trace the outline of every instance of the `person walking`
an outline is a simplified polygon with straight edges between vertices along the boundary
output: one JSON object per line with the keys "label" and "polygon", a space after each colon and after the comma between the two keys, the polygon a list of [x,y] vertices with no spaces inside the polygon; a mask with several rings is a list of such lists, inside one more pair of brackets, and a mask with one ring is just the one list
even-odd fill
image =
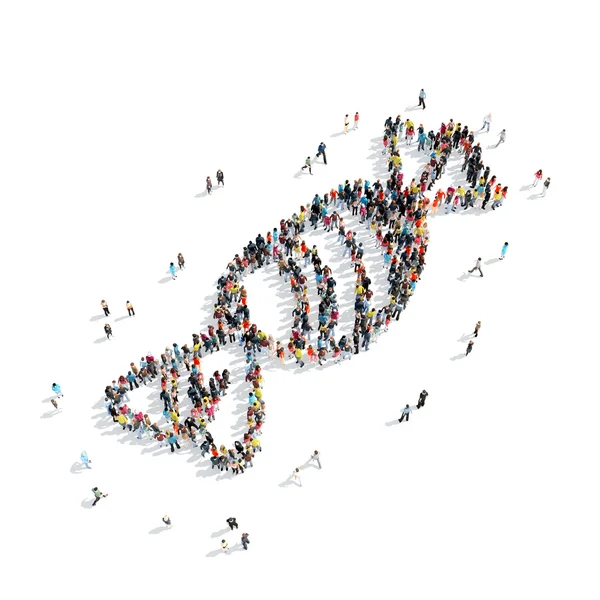
{"label": "person walking", "polygon": [[474,341],[472,340],[470,340],[467,346],[465,356],[468,356],[472,350],[473,344],[474,346]]}
{"label": "person walking", "polygon": [[346,114],[344,120],[344,134],[346,134],[348,133],[349,123],[349,116],[350,115]]}
{"label": "person walking", "polygon": [[167,441],[170,445],[171,453],[175,453],[175,447],[176,445],[177,449],[181,449],[180,445],[179,445],[177,436],[172,432],[168,433]]}
{"label": "person walking", "polygon": [[241,542],[244,549],[245,550],[247,550],[250,542],[249,539],[249,534],[247,533],[242,533]]}
{"label": "person walking", "polygon": [[425,401],[429,393],[425,390],[423,390],[420,394],[417,405],[417,409],[419,409],[425,405]]}
{"label": "person walking", "polygon": [[508,249],[509,244],[507,243],[509,242],[505,242],[501,250],[501,255],[499,258],[499,260],[503,260],[504,259]]}
{"label": "person walking", "polygon": [[224,175],[222,170],[220,169],[219,169],[216,174],[217,181],[217,185],[223,185],[224,187]]}
{"label": "person walking", "polygon": [[532,187],[536,187],[538,183],[542,180],[543,174],[542,169],[539,169],[534,175],[534,180],[532,186]]}
{"label": "person walking", "polygon": [[56,410],[59,410],[59,407],[56,399],[52,397],[50,401]]}
{"label": "person walking", "polygon": [[353,129],[357,130],[358,128],[359,117],[359,113],[357,111],[354,116],[354,122]]}
{"label": "person walking", "polygon": [[207,176],[206,181],[206,189],[208,194],[210,195],[212,192],[212,182],[210,176]]}
{"label": "person walking", "polygon": [[108,494],[105,494],[101,492],[98,488],[99,487],[94,487],[92,490],[93,494],[94,492],[95,499],[92,505],[93,506],[95,506],[100,499],[108,496]]}
{"label": "person walking", "polygon": [[419,93],[419,101],[418,106],[422,106],[423,110],[425,109],[425,102],[426,94],[423,88],[422,87]]}
{"label": "person walking", "polygon": [[177,257],[178,263],[178,265],[180,269],[184,269],[185,267],[185,260],[182,254],[183,253],[179,253]]}
{"label": "person walking", "polygon": [[228,548],[228,544],[226,540],[224,538],[221,542],[221,547],[223,552],[226,553],[227,553]]}
{"label": "person walking", "polygon": [[319,469],[321,469],[320,456],[318,450],[315,450],[311,456],[310,459],[312,461],[316,461]]}
{"label": "person walking", "polygon": [[104,300],[101,301],[101,306],[105,314],[105,316],[110,316],[110,313],[108,305],[106,301]]}
{"label": "person walking", "polygon": [[543,185],[542,196],[543,197],[545,196],[547,192],[550,185],[550,182],[551,180],[549,176],[545,181]]}
{"label": "person walking", "polygon": [[162,519],[163,522],[168,529],[172,528],[172,523],[168,515],[164,515],[164,516]]}
{"label": "person walking", "polygon": [[486,129],[487,127],[486,132],[489,132],[491,122],[492,118],[492,114],[490,113],[485,116],[483,120],[483,124],[480,130],[478,131],[482,131],[485,127]]}
{"label": "person walking", "polygon": [[131,316],[135,316],[135,312],[133,306],[128,299],[126,302],[126,307],[128,311],[128,315]]}
{"label": "person walking", "polygon": [[478,337],[478,333],[481,327],[481,321],[478,321],[475,326],[474,332],[473,333],[474,337]]}
{"label": "person walking", "polygon": [[176,271],[175,267],[173,262],[171,262],[169,268],[170,273],[173,280],[177,278]]}
{"label": "person walking", "polygon": [[235,529],[234,528],[235,526],[236,530],[238,528],[238,524],[236,518],[232,517],[230,519],[229,517],[226,521],[230,527],[231,530]]}
{"label": "person walking", "polygon": [[308,168],[310,174],[312,175],[312,171],[311,162],[310,156],[308,156],[305,161],[305,163],[301,170]]}
{"label": "person walking", "polygon": [[57,399],[59,397],[63,397],[64,395],[61,390],[61,386],[56,383],[53,383],[52,386],[52,391],[57,395]]}
{"label": "person walking", "polygon": [[483,277],[483,274],[481,268],[481,257],[479,257],[476,262],[475,266],[471,269],[470,268],[469,273],[473,273],[473,271],[478,270],[480,274],[480,277]]}
{"label": "person walking", "polygon": [[412,410],[409,405],[408,403],[404,409],[403,409],[401,417],[397,420],[401,423],[405,418],[408,423],[410,413]]}
{"label": "person walking", "polygon": [[87,468],[85,469],[90,469],[92,468],[88,465],[92,462],[89,458],[86,451],[85,450],[81,452],[80,459],[82,463]]}
{"label": "person walking", "polygon": [[504,129],[497,135],[499,135],[499,139],[495,147],[497,148],[500,144],[505,142],[506,140],[506,130]]}
{"label": "person walking", "polygon": [[302,487],[302,483],[300,477],[300,470],[299,468],[295,468],[295,470],[293,471],[291,476],[294,482],[298,483],[299,486]]}
{"label": "person walking", "polygon": [[111,326],[109,324],[105,324],[104,329],[105,332],[107,336],[107,339],[110,339],[110,336],[113,335]]}
{"label": "person walking", "polygon": [[318,147],[318,151],[315,157],[315,161],[321,154],[323,157],[324,164],[327,165],[327,161],[326,154],[325,149],[326,151],[326,144],[323,142],[321,142]]}

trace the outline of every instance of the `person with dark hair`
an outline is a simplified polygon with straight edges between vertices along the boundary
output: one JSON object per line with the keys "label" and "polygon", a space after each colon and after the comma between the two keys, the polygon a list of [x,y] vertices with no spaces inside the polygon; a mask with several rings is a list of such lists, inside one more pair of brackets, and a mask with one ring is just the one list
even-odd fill
{"label": "person with dark hair", "polygon": [[468,356],[472,350],[472,348],[474,344],[473,340],[470,340],[467,346],[467,347],[466,351],[465,356]]}
{"label": "person with dark hair", "polygon": [[308,156],[305,161],[305,163],[302,169],[304,172],[304,169],[308,168],[310,174],[312,175],[312,171],[311,162],[310,156]]}
{"label": "person with dark hair", "polygon": [[180,269],[184,269],[185,265],[185,261],[183,256],[182,253],[179,253],[177,257],[178,260],[178,264]]}
{"label": "person with dark hair", "polygon": [[325,149],[326,151],[326,144],[323,142],[321,142],[318,147],[318,151],[315,157],[315,159],[322,155],[323,157],[324,164],[327,165],[327,161],[326,154]]}
{"label": "person with dark hair", "polygon": [[346,114],[344,120],[344,133],[346,134],[348,133],[349,123],[349,116],[350,115]]}
{"label": "person with dark hair", "polygon": [[128,315],[131,316],[135,316],[135,312],[133,306],[128,299],[126,302],[126,307],[128,311]]}
{"label": "person with dark hair", "polygon": [[503,260],[504,259],[509,246],[508,242],[505,242],[501,250],[501,255],[499,258],[499,260]]}
{"label": "person with dark hair", "polygon": [[105,316],[110,316],[110,313],[108,305],[106,301],[104,300],[101,301],[101,306],[105,314]]}
{"label": "person with dark hair", "polygon": [[250,543],[248,535],[250,534],[246,533],[242,533],[241,542],[244,549],[245,550],[249,549],[248,548],[248,544]]}
{"label": "person with dark hair", "polygon": [[474,337],[478,337],[478,333],[481,327],[481,321],[478,321],[475,326],[474,332],[473,333]]}
{"label": "person with dark hair", "polygon": [[220,169],[219,169],[216,174],[217,182],[218,186],[221,185],[225,186],[224,185],[224,175],[222,170]]}
{"label": "person with dark hair", "polygon": [[238,524],[236,518],[232,517],[230,519],[229,517],[226,521],[230,527],[231,530],[235,529],[234,528],[235,526],[236,530],[238,528]]}
{"label": "person with dark hair", "polygon": [[483,274],[481,268],[481,257],[479,257],[476,262],[475,266],[473,268],[469,270],[469,273],[471,273],[476,270],[478,270],[480,274],[480,277],[483,277]]}
{"label": "person with dark hair", "polygon": [[105,494],[101,492],[98,488],[99,487],[94,487],[92,490],[93,494],[94,492],[95,499],[92,505],[93,506],[95,506],[100,499],[108,496],[108,494]]}
{"label": "person with dark hair", "polygon": [[423,88],[422,88],[419,93],[419,99],[418,106],[422,106],[423,110],[426,108],[425,105],[425,103],[426,93],[425,93]]}
{"label": "person with dark hair", "polygon": [[104,327],[104,330],[107,336],[107,339],[110,339],[110,336],[113,335],[111,326],[107,323]]}
{"label": "person with dark hair", "polygon": [[312,461],[316,461],[318,465],[318,468],[321,469],[320,456],[320,454],[318,450],[315,450],[311,456],[310,459]]}
{"label": "person with dark hair", "polygon": [[543,175],[542,169],[539,169],[534,175],[534,180],[532,186],[532,187],[536,187],[538,183],[540,183],[542,179]]}
{"label": "person with dark hair", "polygon": [[419,409],[425,405],[425,401],[428,395],[428,391],[424,390],[420,393],[419,399],[417,405],[417,409]]}
{"label": "person with dark hair", "polygon": [[543,185],[542,196],[543,197],[545,196],[547,192],[550,185],[551,179],[549,176],[545,181]]}
{"label": "person with dark hair", "polygon": [[210,195],[212,192],[212,182],[210,176],[207,176],[206,181],[206,189],[208,194]]}
{"label": "person with dark hair", "polygon": [[408,403],[404,409],[403,409],[401,417],[397,420],[401,423],[405,418],[408,423],[410,413],[412,410]]}
{"label": "person with dark hair", "polygon": [[506,140],[506,130],[504,129],[497,135],[499,135],[499,139],[495,147],[497,148],[500,144],[505,142]]}

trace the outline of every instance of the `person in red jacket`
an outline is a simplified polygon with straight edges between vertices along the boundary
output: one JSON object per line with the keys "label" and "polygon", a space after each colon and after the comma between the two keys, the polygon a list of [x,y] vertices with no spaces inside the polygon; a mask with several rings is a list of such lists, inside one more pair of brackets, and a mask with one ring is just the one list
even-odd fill
{"label": "person in red jacket", "polygon": [[534,180],[532,186],[532,187],[536,187],[539,182],[541,182],[542,178],[542,171],[540,168],[534,175]]}
{"label": "person in red jacket", "polygon": [[356,129],[358,129],[359,115],[359,114],[357,111],[354,116],[354,124],[353,128]]}

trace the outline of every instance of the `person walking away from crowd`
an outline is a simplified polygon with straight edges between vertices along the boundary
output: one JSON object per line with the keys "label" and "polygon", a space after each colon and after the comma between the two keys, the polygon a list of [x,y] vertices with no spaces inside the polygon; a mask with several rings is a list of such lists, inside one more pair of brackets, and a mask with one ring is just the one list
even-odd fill
{"label": "person walking away from crowd", "polygon": [[356,129],[358,129],[359,115],[359,114],[357,111],[354,116],[354,124],[353,128]]}
{"label": "person walking away from crowd", "polygon": [[491,122],[492,118],[492,114],[490,113],[485,116],[483,120],[483,124],[479,131],[481,131],[485,128],[486,128],[486,132],[489,132]]}
{"label": "person walking away from crowd", "polygon": [[235,529],[234,528],[235,526],[236,530],[238,528],[238,524],[236,518],[232,517],[226,520],[231,530]]}
{"label": "person walking away from crowd", "polygon": [[324,164],[327,165],[327,161],[326,154],[325,149],[326,151],[326,144],[323,142],[321,142],[318,147],[318,151],[315,157],[315,159],[322,155],[323,157]]}
{"label": "person walking away from crowd", "polygon": [[503,260],[504,259],[509,246],[508,242],[505,242],[501,250],[501,255],[499,258],[499,260]]}
{"label": "person walking away from crowd", "polygon": [[475,266],[473,268],[469,270],[469,273],[473,273],[476,270],[478,270],[480,274],[480,277],[483,277],[483,274],[481,268],[481,257],[479,257],[476,262]]}
{"label": "person walking away from crowd", "polygon": [[475,326],[474,332],[473,333],[474,337],[478,337],[478,333],[481,327],[481,321],[478,321]]}
{"label": "person walking away from crowd", "polygon": [[304,166],[303,165],[302,170],[308,168],[310,174],[312,175],[312,171],[311,162],[310,156],[306,158]]}
{"label": "person walking away from crowd", "polygon": [[497,135],[499,135],[499,139],[495,147],[497,148],[500,144],[505,142],[506,140],[506,130],[504,129]]}
{"label": "person walking away from crowd", "polygon": [[207,176],[206,181],[206,189],[208,194],[210,195],[212,192],[212,182],[210,176]]}
{"label": "person walking away from crowd", "polygon": [[108,305],[106,301],[104,300],[101,301],[101,306],[105,314],[105,316],[110,316],[110,313]]}
{"label": "person walking away from crowd", "polygon": [[244,549],[245,550],[249,549],[248,548],[248,544],[250,543],[249,538],[249,534],[247,533],[242,533],[241,542]]}
{"label": "person walking away from crowd", "polygon": [[545,196],[547,192],[550,185],[551,178],[549,176],[545,181],[543,185],[542,196],[543,197]]}
{"label": "person walking away from crowd", "polygon": [[100,499],[108,496],[108,494],[105,494],[101,492],[98,488],[99,487],[94,487],[92,490],[93,494],[94,492],[95,499],[92,505],[93,506],[95,506]]}
{"label": "person walking away from crowd", "polygon": [[417,405],[417,409],[419,409],[425,405],[425,401],[428,395],[428,391],[424,390],[419,394],[419,399]]}
{"label": "person walking away from crowd", "polygon": [[300,469],[296,467],[292,473],[292,478],[294,482],[298,483],[299,486],[302,487],[302,483],[300,477]]}
{"label": "person walking away from crowd", "polygon": [[168,529],[172,528],[172,524],[171,520],[168,515],[164,515],[164,516],[162,519],[163,522]]}
{"label": "person walking away from crowd", "polygon": [[532,187],[536,187],[540,181],[541,181],[543,176],[542,169],[539,169],[534,175],[534,180],[532,186]]}
{"label": "person walking away from crowd", "polygon": [[133,305],[131,304],[129,300],[127,300],[126,303],[126,307],[128,311],[128,315],[131,316],[135,316],[135,313]]}
{"label": "person walking away from crowd", "polygon": [[401,418],[397,419],[400,423],[406,418],[407,423],[408,422],[410,413],[412,410],[408,404],[407,404],[403,410],[402,413]]}
{"label": "person walking away from crowd", "polygon": [[467,346],[465,355],[468,356],[472,350],[472,348],[474,344],[473,340],[470,340]]}
{"label": "person walking away from crowd", "polygon": [[220,169],[219,169],[216,174],[217,181],[217,185],[223,185],[224,187],[224,175],[222,170]]}
{"label": "person walking away from crowd", "polygon": [[228,544],[226,540],[224,538],[221,542],[221,547],[223,552],[226,553],[227,553],[228,548]]}
{"label": "person walking away from crowd", "polygon": [[321,469],[320,456],[318,450],[315,450],[311,456],[310,459],[312,461],[316,461],[319,469]]}
{"label": "person walking away from crowd", "polygon": [[110,336],[113,335],[111,326],[109,324],[105,324],[104,329],[105,332],[107,336],[107,339],[110,339]]}
{"label": "person walking away from crowd", "polygon": [[184,269],[185,267],[185,260],[182,254],[183,253],[179,253],[177,258],[178,260],[178,265],[180,269]]}
{"label": "person walking away from crowd", "polygon": [[92,462],[89,458],[86,451],[85,450],[81,452],[80,459],[82,463],[87,468],[85,469],[90,469],[92,468],[88,465]]}
{"label": "person walking away from crowd", "polygon": [[423,110],[425,109],[425,104],[426,94],[423,88],[422,88],[419,93],[419,101],[418,106],[422,106]]}
{"label": "person walking away from crowd", "polygon": [[52,386],[52,391],[57,395],[57,399],[59,397],[63,397],[64,395],[61,390],[61,386],[56,383],[53,383]]}
{"label": "person walking away from crowd", "polygon": [[346,134],[348,133],[349,123],[349,116],[350,115],[346,114],[344,120],[344,133]]}
{"label": "person walking away from crowd", "polygon": [[169,268],[170,273],[173,280],[177,278],[176,271],[175,267],[173,262],[171,262]]}

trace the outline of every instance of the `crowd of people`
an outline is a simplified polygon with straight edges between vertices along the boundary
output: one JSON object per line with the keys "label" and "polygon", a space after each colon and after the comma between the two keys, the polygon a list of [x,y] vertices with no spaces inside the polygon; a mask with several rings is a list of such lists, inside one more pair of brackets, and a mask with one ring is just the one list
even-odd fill
{"label": "crowd of people", "polygon": [[[265,404],[262,391],[263,371],[257,359],[274,360],[284,366],[294,360],[300,369],[312,364],[323,366],[329,360],[338,363],[368,349],[372,341],[405,311],[423,272],[429,240],[428,216],[435,215],[441,202],[451,210],[485,207],[493,197],[492,209],[503,205],[507,192],[483,162],[483,151],[472,131],[451,119],[434,133],[398,116],[394,121],[390,116],[384,123],[383,151],[386,156],[389,176],[388,181],[347,180],[312,201],[264,235],[259,234],[231,259],[217,283],[217,295],[213,310],[214,324],[201,334],[193,334],[191,343],[168,345],[158,358],[149,352],[104,389],[107,415],[125,431],[170,447],[172,454],[184,443],[210,458],[211,468],[242,475],[262,449],[259,439],[265,419]],[[230,373],[215,371],[206,381],[201,366],[202,354],[217,352],[228,343],[240,345],[245,355],[245,381],[248,388],[247,429],[233,444],[218,446],[209,430],[230,385]],[[252,322],[243,278],[273,263],[295,303],[291,316],[291,335],[286,342],[277,341]],[[336,336],[339,325],[340,309],[333,270],[323,262],[316,246],[306,242],[304,234],[319,227],[336,236],[342,261],[348,258],[355,273],[353,330]],[[364,262],[365,244],[359,240],[361,228],[381,254],[388,283],[386,302],[378,308],[374,306],[372,284]],[[420,173],[405,186],[399,145],[403,134],[407,146],[417,131],[427,157]],[[131,407],[129,391],[156,381],[160,384],[163,421]],[[430,194],[454,151],[462,157],[466,183]],[[313,277],[319,306],[312,312],[307,289]],[[179,268],[185,268],[180,254]]]}

